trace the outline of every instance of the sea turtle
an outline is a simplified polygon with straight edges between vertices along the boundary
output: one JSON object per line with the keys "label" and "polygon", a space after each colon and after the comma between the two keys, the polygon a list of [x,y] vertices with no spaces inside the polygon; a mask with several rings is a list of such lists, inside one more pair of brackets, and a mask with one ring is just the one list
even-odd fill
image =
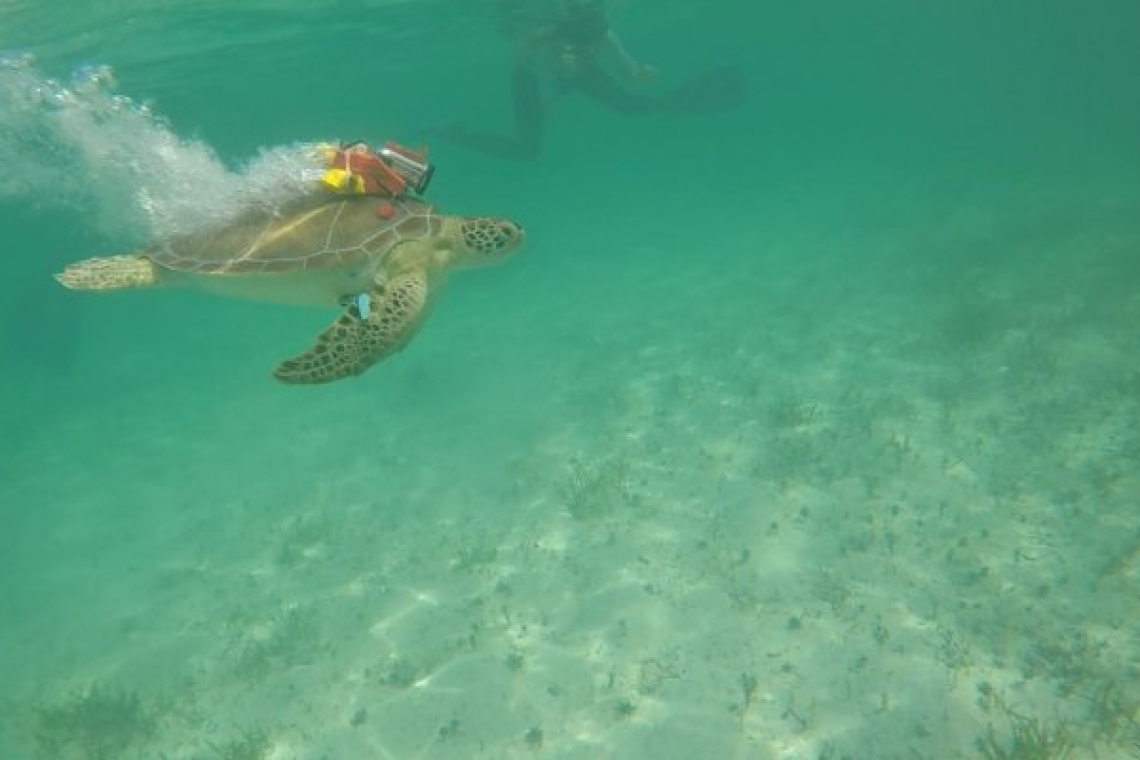
{"label": "sea turtle", "polygon": [[221,228],[164,242],[137,253],[89,259],[73,263],[55,277],[67,288],[78,290],[111,290],[172,285],[191,285],[223,295],[285,303],[345,307],[342,314],[304,353],[280,363],[273,375],[286,383],[324,383],[359,374],[404,346],[421,323],[447,269],[499,262],[515,251],[525,239],[521,226],[505,218],[443,216],[415,197],[338,196],[320,192],[305,197],[278,211],[260,210],[247,212]]}

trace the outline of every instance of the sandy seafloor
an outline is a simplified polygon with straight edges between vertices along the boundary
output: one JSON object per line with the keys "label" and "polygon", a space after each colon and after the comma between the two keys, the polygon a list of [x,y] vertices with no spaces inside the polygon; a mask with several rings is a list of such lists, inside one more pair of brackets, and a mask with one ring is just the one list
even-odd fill
{"label": "sandy seafloor", "polygon": [[[420,336],[399,356],[359,379],[322,388],[284,388],[268,376],[276,361],[303,347],[333,314],[211,299],[194,293],[59,294],[47,276],[64,261],[104,251],[98,208],[88,217],[9,194],[4,197],[5,251],[18,240],[23,268],[3,282],[3,398],[0,415],[0,760],[363,760],[557,758],[801,760],[1140,759],[1140,204],[1134,135],[1109,107],[1070,134],[1046,135],[1003,164],[1004,147],[953,146],[935,162],[912,146],[828,132],[828,146],[758,146],[740,121],[655,125],[657,142],[586,108],[572,105],[551,126],[548,155],[529,167],[506,167],[443,147],[434,199],[453,212],[514,214],[528,226],[527,248],[500,269],[457,273]],[[726,173],[677,191],[673,146],[696,144]],[[775,138],[800,129],[800,115],[760,103]],[[194,123],[184,102],[168,128],[190,141]],[[226,156],[276,142],[235,136]],[[1097,145],[1096,117],[1121,144]],[[288,140],[315,137],[286,123]],[[144,118],[143,138],[166,139]]]}
{"label": "sandy seafloor", "polygon": [[[4,427],[21,438],[6,454],[5,491],[32,500],[50,482],[53,493],[6,536],[40,555],[6,562],[24,572],[4,600],[8,644],[3,648],[5,757],[34,757],[45,711],[65,709],[90,689],[137,691],[150,729],[112,757],[211,758],[249,742],[270,758],[1020,758],[1016,737],[1033,728],[1071,742],[1070,758],[1137,757],[1140,540],[1137,524],[1138,252],[1134,201],[1105,196],[1076,209],[1052,193],[1024,186],[992,212],[984,203],[929,218],[900,205],[901,226],[876,232],[838,227],[762,246],[746,233],[732,244],[759,257],[750,268],[716,272],[724,253],[662,269],[653,245],[632,245],[629,260],[518,288],[545,290],[542,342],[580,333],[537,362],[536,336],[471,273],[434,318],[441,323],[381,373],[310,401],[295,389],[259,390],[269,346],[203,386],[193,374],[208,341],[186,352],[187,335],[114,356],[80,356],[92,379],[83,387],[41,377],[39,391],[59,404],[28,419],[9,407]],[[213,301],[177,296],[154,316],[185,310],[209,328],[256,305],[213,316]],[[88,344],[105,346],[130,323],[127,309],[86,322]],[[576,311],[574,291],[597,282],[605,314]],[[867,264],[838,282],[826,269],[855,254]],[[183,394],[151,381],[158,374],[186,378]],[[86,757],[78,745],[63,744],[59,757]],[[960,252],[951,271],[937,262],[946,251]],[[635,304],[620,295],[636,285],[646,297]]]}

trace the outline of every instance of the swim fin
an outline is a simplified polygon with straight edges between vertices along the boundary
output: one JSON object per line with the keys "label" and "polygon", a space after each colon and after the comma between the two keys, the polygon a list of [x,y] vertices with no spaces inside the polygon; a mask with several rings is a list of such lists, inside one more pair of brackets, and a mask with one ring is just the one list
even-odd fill
{"label": "swim fin", "polygon": [[682,84],[667,95],[665,100],[670,111],[686,113],[713,113],[729,110],[743,104],[747,94],[747,84],[743,69],[738,65],[719,67],[708,71]]}

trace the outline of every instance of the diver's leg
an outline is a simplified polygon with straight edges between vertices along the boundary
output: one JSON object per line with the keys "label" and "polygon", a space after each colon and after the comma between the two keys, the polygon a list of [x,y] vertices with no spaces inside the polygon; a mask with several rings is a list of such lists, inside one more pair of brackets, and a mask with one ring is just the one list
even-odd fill
{"label": "diver's leg", "polygon": [[539,155],[545,123],[545,109],[541,84],[535,71],[529,65],[519,64],[512,70],[512,95],[515,131],[513,135],[496,134],[475,132],[459,126],[449,129],[445,136],[454,142],[479,152],[502,158],[521,161],[532,160]]}
{"label": "diver's leg", "polygon": [[527,65],[520,64],[515,66],[512,72],[512,95],[516,134],[516,140],[521,152],[526,156],[532,158],[539,154],[545,123],[545,108],[541,82],[535,70]]}

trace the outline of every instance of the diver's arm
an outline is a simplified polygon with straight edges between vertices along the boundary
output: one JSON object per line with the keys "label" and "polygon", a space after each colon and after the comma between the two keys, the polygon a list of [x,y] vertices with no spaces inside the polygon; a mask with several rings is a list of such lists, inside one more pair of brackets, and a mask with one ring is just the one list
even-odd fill
{"label": "diver's arm", "polygon": [[607,32],[606,46],[609,51],[620,63],[630,78],[638,80],[644,80],[652,78],[657,75],[658,71],[654,66],[641,62],[632,57],[625,48],[617,34],[610,28]]}

